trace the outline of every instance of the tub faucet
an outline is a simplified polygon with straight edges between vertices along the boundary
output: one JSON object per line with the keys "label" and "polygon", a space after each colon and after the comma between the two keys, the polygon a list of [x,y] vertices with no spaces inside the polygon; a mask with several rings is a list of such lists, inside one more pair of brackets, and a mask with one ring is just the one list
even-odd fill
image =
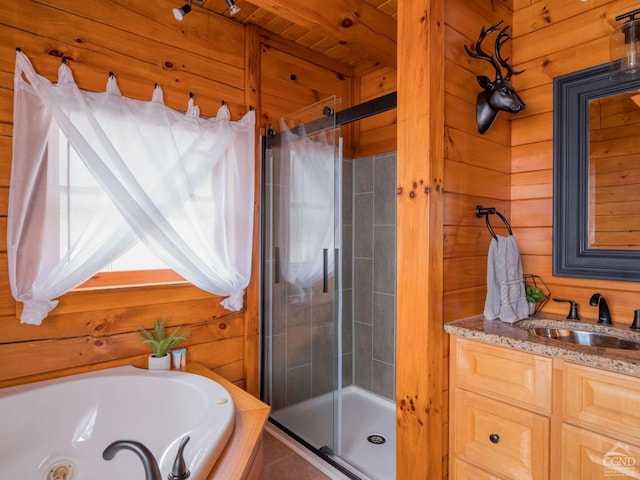
{"label": "tub faucet", "polygon": [[598,306],[599,308],[598,320],[597,323],[607,325],[611,325],[612,323],[609,310],[608,305],[604,297],[599,293],[594,293],[591,298],[589,302],[590,306]]}
{"label": "tub faucet", "polygon": [[[140,442],[131,440],[120,440],[112,443],[103,451],[103,458],[106,460],[112,460],[118,451],[125,449],[132,451],[139,457],[143,464],[145,472],[145,480],[162,480],[160,471],[156,459],[148,448]],[[184,448],[191,438],[185,435],[181,440],[176,457],[173,464],[172,471],[168,476],[168,480],[185,480],[191,475],[186,465],[183,454]]]}
{"label": "tub faucet", "polygon": [[110,444],[103,452],[103,458],[106,460],[110,460],[114,458],[117,452],[124,449],[132,451],[139,457],[143,464],[145,472],[145,480],[162,480],[161,474],[156,460],[150,450],[145,445],[140,442],[129,440],[118,440]]}

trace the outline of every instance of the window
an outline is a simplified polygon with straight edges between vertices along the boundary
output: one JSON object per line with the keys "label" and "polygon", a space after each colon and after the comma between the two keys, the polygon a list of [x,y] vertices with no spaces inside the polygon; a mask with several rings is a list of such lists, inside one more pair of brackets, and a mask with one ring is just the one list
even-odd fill
{"label": "window", "polygon": [[[59,204],[60,217],[58,243],[60,259],[72,248],[72,243],[81,242],[85,227],[89,222],[101,221],[105,218],[94,214],[112,207],[112,203],[103,191],[60,129],[55,124],[51,126],[48,152],[50,169],[49,178],[58,184],[59,194],[50,200]],[[88,280],[77,286],[79,290],[101,288],[187,282],[184,278],[171,269],[167,265],[148,249],[142,241],[136,239],[135,243],[123,253],[105,266]],[[125,224],[120,228],[129,228]]]}
{"label": "window", "polygon": [[[14,144],[8,220],[8,251],[10,286],[14,298],[24,304],[21,322],[39,324],[57,304],[56,298],[73,289],[111,264],[125,261],[122,255],[140,241],[164,263],[195,286],[213,294],[226,297],[221,304],[229,310],[239,310],[243,304],[243,291],[250,279],[253,218],[255,112],[250,111],[238,122],[231,122],[228,107],[223,105],[215,118],[201,119],[191,108],[186,114],[170,109],[163,104],[161,90],[157,87],[150,102],[127,99],[121,95],[114,78],[110,75],[105,93],[84,92],[76,87],[69,66],[61,64],[56,86],[36,73],[24,53],[17,51],[14,99]],[[150,260],[133,251],[135,262],[146,263]],[[157,265],[148,265],[150,273],[157,271]]]}

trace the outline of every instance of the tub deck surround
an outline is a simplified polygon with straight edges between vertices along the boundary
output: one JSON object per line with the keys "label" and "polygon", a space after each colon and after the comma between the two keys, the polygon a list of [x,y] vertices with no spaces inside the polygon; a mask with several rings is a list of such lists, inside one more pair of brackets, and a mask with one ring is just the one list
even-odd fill
{"label": "tub deck surround", "polygon": [[235,423],[234,430],[216,464],[206,480],[262,480],[263,456],[263,431],[269,415],[270,407],[224,378],[197,362],[187,362],[187,367],[182,370],[209,378],[219,383],[227,389],[234,403],[235,411]]}
{"label": "tub deck surround", "polygon": [[543,337],[528,335],[527,328],[535,326],[540,327],[562,328],[596,331],[621,338],[640,342],[640,333],[629,330],[629,324],[614,323],[611,327],[596,324],[596,320],[584,319],[578,322],[566,320],[565,316],[553,314],[543,314],[511,324],[497,320],[486,320],[482,314],[458,320],[445,324],[444,329],[446,333],[487,343],[560,359],[572,362],[634,376],[640,378],[640,350],[627,350],[579,345]]}

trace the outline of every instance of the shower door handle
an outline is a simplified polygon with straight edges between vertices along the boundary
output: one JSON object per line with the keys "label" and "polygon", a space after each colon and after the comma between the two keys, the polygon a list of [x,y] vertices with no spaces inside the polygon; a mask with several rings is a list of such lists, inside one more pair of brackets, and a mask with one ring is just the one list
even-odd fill
{"label": "shower door handle", "polygon": [[323,293],[327,293],[328,291],[328,249],[326,248],[324,249],[323,250]]}
{"label": "shower door handle", "polygon": [[280,280],[280,249],[279,247],[275,247],[274,262],[275,262],[274,271],[274,280],[275,284],[279,284]]}

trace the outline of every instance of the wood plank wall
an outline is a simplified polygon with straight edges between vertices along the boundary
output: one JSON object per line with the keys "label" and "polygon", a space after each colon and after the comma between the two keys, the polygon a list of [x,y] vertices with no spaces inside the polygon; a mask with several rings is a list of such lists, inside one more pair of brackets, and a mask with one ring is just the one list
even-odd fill
{"label": "wood plank wall", "polygon": [[[597,318],[597,309],[588,306],[589,297],[596,291],[602,293],[607,299],[613,320],[629,325],[633,318],[633,311],[640,307],[640,283],[572,278],[552,277],[552,182],[553,146],[553,77],[609,62],[609,33],[620,23],[614,21],[617,15],[637,8],[637,2],[627,0],[578,2],[574,1],[550,2],[523,0],[514,0],[514,28],[513,57],[515,64],[527,71],[517,78],[517,87],[528,108],[514,117],[512,123],[511,218],[522,255],[524,272],[541,275],[554,296],[578,301],[581,317]],[[549,301],[543,310],[566,314],[566,305]]]}
{"label": "wood plank wall", "polygon": [[[288,46],[283,40],[277,40],[269,35],[264,35],[261,51],[261,86],[262,124],[280,132],[279,118],[289,117],[296,112],[335,96],[341,102],[338,111],[353,105],[353,68],[334,62],[327,63],[327,59],[317,54],[310,55],[308,51],[301,51],[292,44]],[[351,127],[343,127],[342,132],[345,138],[344,149],[346,158],[353,157],[353,144],[351,138]],[[322,115],[320,106],[317,114],[311,114],[314,119]],[[303,122],[311,120],[307,117]]]}
{"label": "wood plank wall", "polygon": [[[478,134],[475,118],[476,94],[482,90],[476,79],[476,75],[485,75],[493,79],[496,73],[488,62],[470,58],[464,51],[464,44],[470,48],[475,45],[481,26],[487,27],[499,20],[509,25],[512,14],[508,2],[492,2],[488,0],[475,0],[471,2],[446,2],[445,91],[445,172],[444,244],[444,322],[483,312],[486,291],[486,265],[488,248],[491,238],[483,220],[475,217],[475,206],[496,207],[508,220],[511,215],[509,203],[510,195],[510,115],[501,111],[493,125],[485,134]],[[494,216],[490,221],[495,230],[505,234],[503,224]],[[494,35],[487,38],[482,46],[486,51],[493,52]],[[503,46],[503,57],[510,57],[511,42]],[[519,77],[513,77],[513,82],[517,88]]]}
{"label": "wood plank wall", "polygon": [[[475,117],[476,94],[482,90],[476,79],[476,75],[485,75],[493,79],[496,71],[487,62],[470,58],[464,51],[464,46],[474,47],[482,26],[487,27],[500,20],[506,25],[511,24],[512,13],[510,0],[494,2],[487,0],[445,2],[445,53],[444,173],[443,240],[442,248],[443,264],[443,306],[441,322],[448,322],[483,312],[486,289],[486,268],[488,247],[491,239],[484,220],[475,216],[475,205],[497,208],[506,218],[510,218],[511,115],[501,112],[492,127],[483,135],[478,133]],[[442,387],[443,407],[448,406],[448,370],[449,358],[448,341],[443,341]],[[442,415],[443,427],[442,468],[443,478],[447,478],[448,440],[448,410]],[[490,222],[497,233],[506,234],[505,226],[494,215]],[[492,52],[496,36],[489,36],[483,45],[485,51]],[[512,45],[508,42],[503,48],[503,56],[509,58]]]}
{"label": "wood plank wall", "polygon": [[[357,122],[357,127],[354,133],[355,158],[364,157],[380,153],[396,151],[397,147],[397,109],[370,117]],[[357,72],[355,87],[355,96],[359,104],[397,91],[397,71],[390,67],[381,67],[370,71],[362,72]]]}
{"label": "wood plank wall", "polygon": [[[61,57],[66,58],[81,89],[104,91],[109,70],[114,71],[124,96],[149,100],[156,81],[163,87],[165,104],[184,112],[191,91],[204,116],[214,116],[223,99],[229,106],[233,120],[238,119],[252,105],[258,109],[260,127],[271,119],[331,94],[342,96],[346,107],[351,101],[351,69],[249,27],[245,27],[194,6],[193,12],[181,23],[172,17],[175,1],[142,2],[50,0],[46,2],[0,0],[0,354],[5,360],[0,365],[0,387],[65,374],[123,364],[145,366],[148,352],[134,333],[139,325],[150,327],[156,318],[168,317],[168,326],[191,328],[192,333],[184,345],[188,347],[188,358],[198,361],[256,395],[258,370],[257,319],[258,310],[257,277],[255,273],[246,297],[250,303],[245,311],[230,313],[218,306],[220,299],[189,285],[167,285],[76,291],[62,297],[59,305],[41,326],[20,325],[16,317],[19,307],[11,296],[8,284],[6,249],[6,219],[11,157],[14,59],[16,47],[20,47],[29,57],[39,73],[55,82]],[[261,99],[260,90],[268,92]]]}

